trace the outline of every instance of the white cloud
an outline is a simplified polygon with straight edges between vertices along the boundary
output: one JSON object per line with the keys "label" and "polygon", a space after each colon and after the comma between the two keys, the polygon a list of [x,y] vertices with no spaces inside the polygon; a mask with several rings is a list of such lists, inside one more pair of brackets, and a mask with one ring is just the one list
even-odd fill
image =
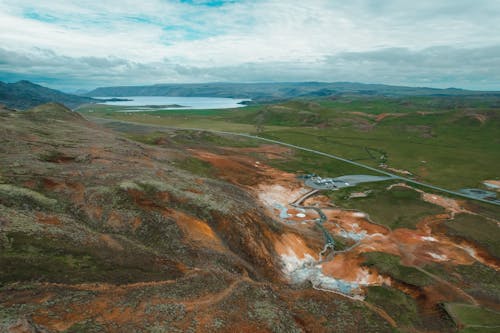
{"label": "white cloud", "polygon": [[[63,75],[94,84],[117,84],[184,81],[232,80],[236,81],[263,80],[289,78],[295,80],[349,80],[412,84],[412,77],[418,85],[423,75],[413,75],[415,64],[424,65],[423,71],[430,85],[441,82],[443,73],[461,62],[466,63],[468,86],[474,86],[474,80],[479,80],[477,85],[493,84],[497,74],[491,74],[480,66],[500,67],[498,58],[474,53],[474,57],[481,65],[467,64],[467,57],[475,50],[490,49],[500,45],[497,23],[500,17],[500,2],[493,0],[449,0],[445,1],[367,0],[340,1],[320,0],[298,1],[265,0],[229,2],[222,6],[193,5],[176,1],[144,1],[140,4],[133,0],[85,1],[50,1],[4,0],[0,5],[0,44],[4,51],[1,55],[15,54],[25,58],[24,66],[2,65],[13,61],[0,58],[0,73],[31,74],[56,78]],[[452,60],[436,58],[431,51],[440,47],[448,50],[437,54],[452,56]],[[391,57],[397,57],[396,70],[389,65]],[[405,76],[400,72],[412,72]],[[359,68],[367,70],[361,74]]]}

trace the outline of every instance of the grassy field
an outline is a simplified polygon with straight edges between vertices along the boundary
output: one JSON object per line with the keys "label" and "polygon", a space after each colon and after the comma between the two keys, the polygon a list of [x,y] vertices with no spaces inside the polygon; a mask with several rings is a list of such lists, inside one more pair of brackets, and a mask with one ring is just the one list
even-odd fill
{"label": "grassy field", "polygon": [[324,177],[336,177],[348,174],[359,174],[378,175],[375,173],[363,168],[348,164],[344,162],[321,156],[308,152],[304,151],[293,150],[291,156],[285,160],[272,160],[268,161],[268,164],[282,170],[293,173],[300,174],[317,174]]}
{"label": "grassy field", "polygon": [[454,303],[449,303],[445,305],[447,311],[452,317],[458,325],[465,328],[459,332],[492,332],[495,328],[497,333],[500,326],[500,313],[492,310],[466,304]]}
{"label": "grassy field", "polygon": [[368,288],[368,291],[366,301],[383,309],[395,319],[399,326],[411,326],[418,322],[418,312],[417,305],[414,299],[399,290],[385,286],[373,286]]}
{"label": "grassy field", "polygon": [[433,281],[431,277],[413,267],[405,266],[400,264],[400,258],[397,256],[381,252],[371,252],[362,254],[365,260],[363,264],[367,266],[376,268],[379,273],[387,275],[396,280],[406,284],[421,287],[431,284]]}
{"label": "grassy field", "polygon": [[410,189],[396,187],[391,190],[386,190],[387,183],[381,184],[365,184],[364,188],[370,188],[368,196],[364,198],[347,199],[349,193],[362,190],[360,187],[343,189],[342,191],[331,192],[330,196],[336,204],[342,207],[359,210],[367,213],[374,222],[385,225],[392,229],[399,228],[415,228],[417,223],[425,216],[442,213],[443,209],[439,207],[425,202],[420,199],[420,193]]}
{"label": "grassy field", "polygon": [[452,220],[447,221],[445,224],[447,234],[474,242],[487,249],[489,253],[497,258],[500,258],[500,241],[499,243],[500,232],[496,223],[479,216],[467,214],[459,214]]}
{"label": "grassy field", "polygon": [[[343,157],[373,166],[379,166],[383,154],[384,161],[391,167],[411,172],[418,179],[452,189],[480,186],[480,182],[487,179],[495,179],[499,177],[496,167],[500,162],[500,156],[493,143],[499,140],[500,134],[498,123],[488,126],[453,124],[437,124],[446,119],[432,119],[434,116],[407,116],[400,118],[388,119],[381,122],[370,130],[364,131],[354,127],[317,129],[303,128],[295,128],[291,130],[278,130],[268,129],[263,133],[267,137],[307,147],[312,147],[317,150],[336,154]],[[383,152],[374,156],[369,151]],[[445,118],[443,114],[434,118]]]}
{"label": "grassy field", "polygon": [[390,167],[411,172],[416,179],[451,189],[467,187],[480,187],[483,180],[500,178],[497,167],[500,163],[500,151],[496,148],[500,143],[500,114],[498,99],[476,97],[472,98],[430,97],[397,98],[346,96],[332,99],[293,100],[276,104],[256,105],[244,108],[220,110],[162,110],[147,112],[122,112],[116,107],[93,105],[82,107],[78,111],[87,116],[101,117],[134,122],[186,128],[199,128],[249,133],[257,133],[262,136],[334,154],[373,166],[384,162]]}

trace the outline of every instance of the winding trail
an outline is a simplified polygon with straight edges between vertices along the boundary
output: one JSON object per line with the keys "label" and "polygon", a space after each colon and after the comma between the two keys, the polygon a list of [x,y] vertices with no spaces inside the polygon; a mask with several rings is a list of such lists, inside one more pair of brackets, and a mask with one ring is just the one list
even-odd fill
{"label": "winding trail", "polygon": [[215,294],[209,294],[197,299],[185,301],[178,302],[185,306],[188,311],[199,310],[220,302],[231,295],[236,288],[242,283],[245,282],[252,283],[253,281],[246,277],[233,281],[226,289],[225,289]]}
{"label": "winding trail", "polygon": [[436,275],[431,273],[423,268],[415,265],[410,266],[420,271],[433,279],[438,282],[454,290],[459,294],[466,299],[473,305],[478,306],[480,305],[478,301],[473,297],[469,294],[459,287],[454,285],[447,281]]}
{"label": "winding trail", "polygon": [[307,209],[316,211],[320,218],[316,220],[316,224],[323,233],[325,237],[325,245],[323,251],[319,252],[321,257],[329,248],[333,249],[335,245],[335,242],[332,235],[329,232],[323,225],[326,220],[327,222],[327,217],[319,207],[309,206],[303,206],[300,204],[308,198],[316,194],[321,190],[318,189],[314,189],[296,200],[288,204],[291,206],[298,208],[307,210]]}
{"label": "winding trail", "polygon": [[[323,212],[322,208],[314,206],[303,206],[300,204],[307,199],[315,195],[322,190],[320,189],[313,189],[305,194],[301,197],[288,204],[291,206],[298,208],[307,210],[307,209],[316,211],[320,217],[320,218],[315,221],[317,226],[323,233],[325,237],[325,244],[323,249],[320,253],[320,261],[322,261],[321,259],[328,250],[331,249],[335,255],[335,253],[341,253],[348,252],[358,246],[362,242],[359,240],[355,243],[347,248],[342,250],[335,250],[335,241],[333,237],[329,231],[325,228],[323,224],[327,221],[327,217]],[[338,227],[345,231],[344,229],[337,224]]]}

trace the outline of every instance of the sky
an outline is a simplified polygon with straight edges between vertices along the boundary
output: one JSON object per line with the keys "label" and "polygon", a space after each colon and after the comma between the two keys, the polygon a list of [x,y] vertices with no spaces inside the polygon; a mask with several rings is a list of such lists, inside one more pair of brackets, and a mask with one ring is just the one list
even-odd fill
{"label": "sky", "polygon": [[141,0],[91,0],[0,0],[0,81],[10,82],[25,79],[66,91],[116,85],[138,85],[162,83],[221,82],[345,81],[431,87],[453,87],[481,90],[500,90],[500,0],[251,0]]}

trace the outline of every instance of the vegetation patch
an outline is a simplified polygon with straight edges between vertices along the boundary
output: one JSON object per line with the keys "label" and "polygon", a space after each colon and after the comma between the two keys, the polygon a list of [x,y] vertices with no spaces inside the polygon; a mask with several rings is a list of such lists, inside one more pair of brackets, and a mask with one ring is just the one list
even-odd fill
{"label": "vegetation patch", "polygon": [[394,255],[381,252],[371,252],[362,254],[365,260],[363,264],[369,267],[373,267],[382,274],[387,275],[394,279],[407,284],[419,287],[429,285],[433,282],[432,278],[414,267],[405,266],[400,264],[400,257]]}
{"label": "vegetation patch", "polygon": [[418,321],[418,312],[417,305],[413,298],[396,289],[385,286],[373,286],[368,288],[368,291],[366,301],[375,305],[383,309],[401,326],[414,326]]}
{"label": "vegetation patch", "polygon": [[[164,279],[168,273],[168,269],[157,269],[148,263],[129,257],[127,264],[120,264],[119,255],[103,248],[96,249],[83,246],[77,246],[71,241],[60,238],[54,238],[40,235],[36,236],[17,232],[12,232],[6,235],[9,241],[9,248],[0,252],[0,283],[5,283],[17,281],[43,281],[67,283],[101,282],[123,283]],[[141,253],[136,253],[137,258],[141,257]]]}
{"label": "vegetation patch", "polygon": [[67,155],[62,152],[55,150],[50,150],[46,152],[45,152],[38,157],[42,161],[54,163],[67,163],[75,160],[76,158],[77,157]]}
{"label": "vegetation patch", "polygon": [[187,157],[180,160],[175,161],[175,166],[183,170],[189,171],[190,173],[204,177],[211,177],[215,174],[215,170],[210,163],[194,157]]}
{"label": "vegetation patch", "polygon": [[[500,123],[497,97],[390,97],[350,95],[331,98],[322,97],[291,100],[279,103],[258,105],[234,110],[172,110],[138,113],[124,113],[108,106],[89,106],[93,111],[87,115],[161,126],[213,129],[245,133],[257,133],[262,136],[322,151],[377,167],[383,162],[393,168],[410,171],[420,180],[451,189],[477,186],[483,180],[498,177],[496,167],[500,164],[500,155],[492,142],[498,142]],[[232,138],[210,137],[203,138],[194,136],[185,140],[232,146],[240,144]],[[484,123],[477,120],[477,116],[484,116]],[[303,170],[300,166],[290,166],[296,170]]]}
{"label": "vegetation patch", "polygon": [[84,320],[86,321],[79,322],[72,325],[71,327],[64,331],[64,333],[97,333],[105,331],[105,327],[102,325],[98,323],[93,320]]}
{"label": "vegetation patch", "polygon": [[378,175],[365,169],[348,164],[344,162],[321,156],[309,152],[292,149],[293,155],[283,160],[276,159],[267,161],[267,164],[284,171],[299,174],[317,174],[323,177],[334,177],[352,174],[357,174]]}
{"label": "vegetation patch", "polygon": [[8,184],[0,184],[0,203],[1,203],[7,206],[17,206],[21,204],[33,206],[38,207],[49,208],[53,208],[57,205],[57,200],[47,197],[40,193],[27,188],[21,187],[16,186]]}
{"label": "vegetation patch", "polygon": [[500,312],[485,308],[467,304],[453,303],[446,303],[445,308],[450,315],[455,321],[459,327],[472,328],[494,328],[498,329],[500,326]]}
{"label": "vegetation patch", "polygon": [[500,242],[498,241],[500,238],[500,229],[496,223],[477,215],[463,214],[459,214],[452,220],[445,221],[446,232],[448,235],[468,240],[478,244],[488,250],[489,253],[497,258],[500,258]]}
{"label": "vegetation patch", "polygon": [[[354,189],[346,189],[339,193],[333,192],[334,199],[338,198],[336,203],[345,208],[355,209],[367,213],[374,222],[388,226],[392,229],[401,228],[407,228],[414,229],[419,221],[426,216],[438,214],[444,212],[441,207],[425,202],[420,197],[420,193],[411,189],[396,187],[390,190],[377,186],[366,197],[347,200],[349,194]],[[354,190],[359,191],[358,186]]]}

